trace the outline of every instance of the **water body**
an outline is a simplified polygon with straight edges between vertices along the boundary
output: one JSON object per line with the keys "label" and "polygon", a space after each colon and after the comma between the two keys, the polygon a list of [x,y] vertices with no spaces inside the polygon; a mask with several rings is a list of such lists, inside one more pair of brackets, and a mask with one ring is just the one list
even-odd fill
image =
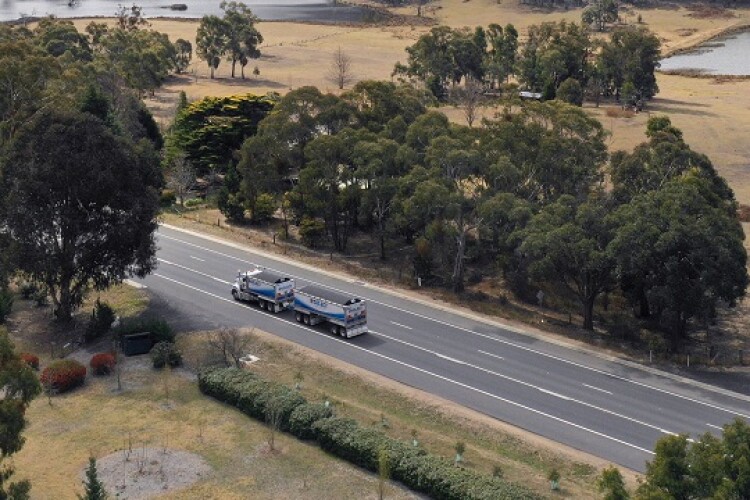
{"label": "water body", "polygon": [[750,75],[750,31],[745,31],[712,40],[700,46],[693,51],[680,54],[661,60],[661,70],[697,70],[707,74],[735,76],[742,75]]}
{"label": "water body", "polygon": [[[129,6],[134,3],[142,7],[144,16],[148,18],[161,17],[190,18],[200,18],[205,15],[222,15],[220,0],[76,0],[69,4],[69,0],[0,0],[0,21],[10,21],[28,17],[41,17],[52,15],[61,18],[84,17],[113,17],[120,5]],[[329,23],[356,22],[365,19],[369,12],[362,8],[321,2],[321,0],[285,0],[275,1],[271,4],[266,0],[243,0],[261,20],[290,20]],[[187,10],[172,10],[168,7],[174,3],[187,4]]]}

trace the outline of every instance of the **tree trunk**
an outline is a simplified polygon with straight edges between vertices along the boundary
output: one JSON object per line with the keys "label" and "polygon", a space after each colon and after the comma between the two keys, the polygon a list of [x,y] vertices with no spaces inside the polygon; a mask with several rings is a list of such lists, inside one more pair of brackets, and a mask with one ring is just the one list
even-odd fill
{"label": "tree trunk", "polygon": [[651,316],[650,308],[647,297],[645,292],[642,288],[639,294],[639,315],[643,318],[647,318]]}
{"label": "tree trunk", "polygon": [[236,59],[232,59],[231,77],[231,78],[235,78],[235,73]]}
{"label": "tree trunk", "polygon": [[241,77],[244,81],[245,77],[244,72],[244,67],[246,66],[242,65],[241,66]]}
{"label": "tree trunk", "polygon": [[586,298],[583,300],[583,327],[584,329],[593,331],[593,312],[596,296]]}
{"label": "tree trunk", "polygon": [[59,295],[59,300],[57,300],[56,308],[54,313],[58,321],[64,322],[68,322],[72,320],[72,298],[70,288],[71,283],[69,279],[63,279],[60,284]]}
{"label": "tree trunk", "polygon": [[454,267],[452,279],[454,292],[458,293],[464,290],[464,256],[465,252],[466,230],[462,223],[459,227],[459,234],[457,237],[457,251],[454,263]]}
{"label": "tree trunk", "polygon": [[212,65],[210,65],[210,79],[214,79],[214,66]]}

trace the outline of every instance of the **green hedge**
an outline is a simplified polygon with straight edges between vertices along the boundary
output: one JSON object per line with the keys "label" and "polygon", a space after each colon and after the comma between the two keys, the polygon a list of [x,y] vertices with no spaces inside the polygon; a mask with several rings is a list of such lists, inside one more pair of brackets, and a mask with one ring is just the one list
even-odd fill
{"label": "green hedge", "polygon": [[333,416],[333,411],[331,407],[327,407],[321,403],[304,403],[296,408],[291,414],[289,420],[290,428],[290,432],[298,438],[308,440],[315,439],[316,436],[312,429],[312,425],[317,421],[323,419],[328,418]]}
{"label": "green hedge", "polygon": [[279,406],[279,428],[284,431],[288,431],[290,415],[297,407],[306,403],[305,399],[296,391],[288,387],[266,381],[259,378],[252,373],[234,368],[206,369],[199,374],[199,387],[202,392],[234,406],[247,415],[260,420],[265,420],[267,406],[270,401],[275,401]]}
{"label": "green hedge", "polygon": [[280,429],[286,430],[303,439],[315,439],[324,450],[370,471],[377,472],[380,452],[384,449],[388,454],[392,478],[417,492],[424,493],[437,500],[500,500],[504,499],[525,500],[541,498],[523,487],[509,483],[501,479],[458,467],[445,458],[427,454],[424,450],[400,440],[394,439],[376,429],[360,427],[354,419],[334,417],[332,410],[321,404],[311,404],[291,388],[263,380],[252,373],[234,368],[205,369],[198,376],[200,390],[204,393],[238,408],[245,413],[257,419],[265,419],[267,403],[272,400],[280,401],[281,409]]}

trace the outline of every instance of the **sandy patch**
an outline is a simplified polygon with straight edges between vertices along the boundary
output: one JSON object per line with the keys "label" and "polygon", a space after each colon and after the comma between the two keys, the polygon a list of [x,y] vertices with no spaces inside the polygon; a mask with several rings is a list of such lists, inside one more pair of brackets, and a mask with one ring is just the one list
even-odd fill
{"label": "sandy patch", "polygon": [[[119,451],[97,460],[98,476],[109,493],[123,499],[146,499],[184,488],[204,478],[211,473],[211,468],[199,455],[180,450],[152,448],[145,447]],[[81,477],[86,475],[83,471]]]}

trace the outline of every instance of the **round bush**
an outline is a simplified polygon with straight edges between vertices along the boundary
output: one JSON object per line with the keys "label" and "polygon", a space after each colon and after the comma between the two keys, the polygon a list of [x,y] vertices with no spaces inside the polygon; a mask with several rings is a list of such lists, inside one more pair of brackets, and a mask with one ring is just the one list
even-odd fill
{"label": "round bush", "polygon": [[43,370],[40,380],[43,385],[51,387],[56,392],[61,393],[66,392],[84,383],[86,375],[86,367],[77,361],[68,359],[55,361]]}
{"label": "round bush", "polygon": [[95,375],[108,375],[113,372],[116,361],[114,356],[110,353],[98,353],[93,356],[90,361],[90,365]]}
{"label": "round bush", "polygon": [[32,368],[38,371],[39,365],[39,360],[38,356],[28,353],[21,353],[20,358]]}
{"label": "round bush", "polygon": [[302,439],[313,439],[316,437],[311,427],[316,421],[333,416],[333,411],[331,407],[327,407],[321,403],[306,403],[298,406],[291,414],[289,418],[289,427],[292,434]]}
{"label": "round bush", "polygon": [[156,344],[150,352],[154,368],[160,369],[168,365],[173,368],[182,365],[182,358],[181,354],[174,344],[170,342],[163,341]]}

